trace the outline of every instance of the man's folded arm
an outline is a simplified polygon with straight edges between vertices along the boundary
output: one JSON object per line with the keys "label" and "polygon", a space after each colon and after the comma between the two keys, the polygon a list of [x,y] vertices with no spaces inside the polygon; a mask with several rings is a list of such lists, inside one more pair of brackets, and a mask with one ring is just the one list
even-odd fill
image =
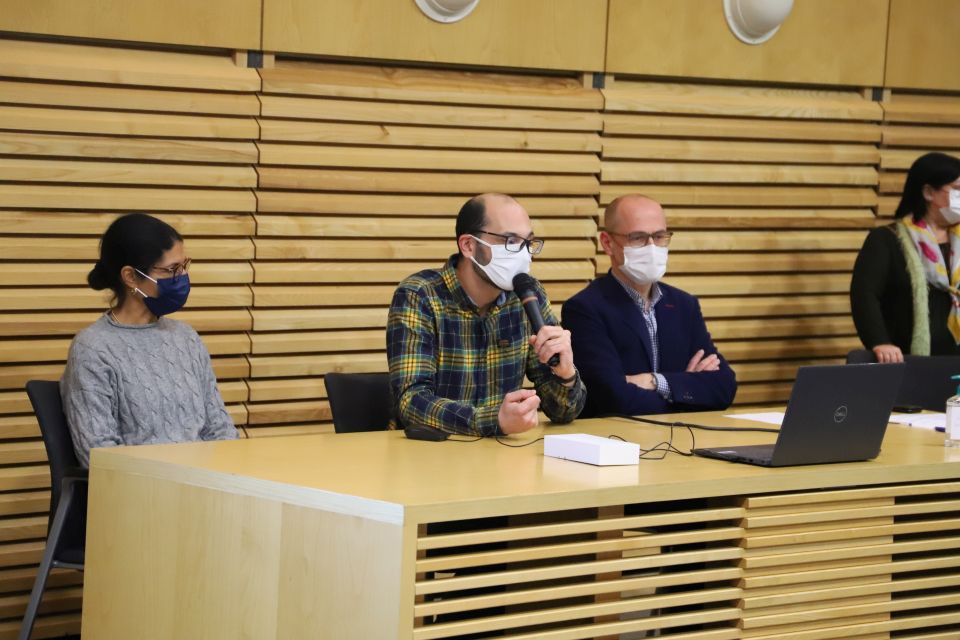
{"label": "man's folded arm", "polygon": [[647,390],[628,382],[622,369],[620,357],[602,321],[583,304],[569,299],[563,306],[563,326],[571,331],[572,346],[576,365],[585,384],[593,406],[601,412],[628,415],[654,414],[669,411],[670,404],[655,390]]}

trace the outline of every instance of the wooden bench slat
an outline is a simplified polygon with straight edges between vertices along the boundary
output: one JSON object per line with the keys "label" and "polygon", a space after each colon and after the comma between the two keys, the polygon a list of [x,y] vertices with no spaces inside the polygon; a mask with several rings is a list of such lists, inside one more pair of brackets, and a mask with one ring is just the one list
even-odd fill
{"label": "wooden bench slat", "polygon": [[[883,124],[882,129],[882,144],[890,146],[902,146],[927,149],[935,148],[960,149],[960,128],[954,127],[937,127]],[[882,153],[887,150],[881,150]]]}
{"label": "wooden bench slat", "polygon": [[894,92],[889,100],[885,100],[882,104],[884,120],[888,122],[910,122],[929,125],[944,124],[955,125],[960,123],[960,100],[953,96],[941,96],[923,95]]}
{"label": "wooden bench slat", "polygon": [[574,174],[594,174],[600,172],[600,160],[593,154],[511,151],[494,151],[443,149],[418,149],[323,145],[307,145],[258,142],[261,165],[280,165],[393,169],[507,172]]}
{"label": "wooden bench slat", "polygon": [[765,88],[730,87],[656,82],[618,82],[611,88],[602,90],[606,111],[619,112],[766,117],[789,119],[819,119],[880,121],[883,116],[880,105],[853,91],[823,91],[800,89],[785,89],[769,90]]}
{"label": "wooden bench slat", "polygon": [[[5,251],[5,258],[21,260],[87,260],[91,266],[99,257],[98,241],[94,238],[21,236],[17,238],[15,243],[9,243]],[[254,256],[255,248],[250,238],[188,238],[184,244],[191,257],[199,261],[210,260],[251,260]]]}
{"label": "wooden bench slat", "polygon": [[[407,240],[383,240],[377,243],[376,254],[369,254],[369,240],[349,238],[335,240],[329,239],[302,239],[294,243],[284,240],[265,238],[255,238],[257,259],[299,259],[318,260],[351,259],[361,255],[377,260],[436,260],[438,265],[443,263],[448,256],[456,250],[452,240],[433,240],[427,239]],[[540,254],[551,259],[572,258],[591,258],[597,250],[591,239],[578,240],[555,239],[550,241],[544,250],[548,255]]]}
{"label": "wooden bench slat", "polygon": [[327,394],[323,379],[318,377],[302,378],[270,380],[250,380],[249,385],[251,402],[273,402],[285,400],[313,400],[326,398]]}
{"label": "wooden bench slat", "polygon": [[[83,289],[64,288],[57,290],[57,295],[38,298],[34,288],[12,288],[4,291],[4,295],[0,297],[0,311],[68,310],[73,311],[80,309],[105,310],[109,305],[110,293]],[[251,305],[254,297],[248,286],[210,286],[196,287],[191,290],[190,303],[192,308],[217,307],[242,307]]]}
{"label": "wooden bench slat", "polygon": [[353,98],[390,101],[497,105],[507,107],[541,107],[546,104],[558,109],[576,109],[599,110],[603,105],[602,96],[595,90],[585,88],[577,79],[558,76],[533,76],[488,72],[410,68],[386,68],[370,65],[352,65],[323,62],[284,61],[273,68],[261,70],[263,93],[270,93]]}
{"label": "wooden bench slat", "polygon": [[[668,272],[664,280],[670,283],[676,274],[709,272],[716,273],[771,273],[778,272],[795,273],[811,271],[850,273],[858,253],[851,251],[809,252],[797,251],[770,253],[671,252],[669,257]],[[596,257],[597,275],[605,274],[610,267],[610,258],[603,254]]]}
{"label": "wooden bench slat", "polygon": [[721,234],[708,231],[688,231],[675,234],[670,246],[671,251],[753,251],[776,250],[785,251],[848,250],[859,250],[866,235],[865,231],[834,230],[827,234],[815,231],[791,230],[761,231],[731,231]]}
{"label": "wooden bench slat", "polygon": [[[80,330],[97,320],[103,312],[103,308],[84,312],[44,312],[30,311],[23,313],[0,313],[0,337],[35,336],[72,336]],[[224,308],[213,310],[195,310],[188,308],[170,316],[188,324],[198,331],[246,331],[252,329],[252,317],[248,309],[234,309]]]}
{"label": "wooden bench slat", "polygon": [[727,185],[740,183],[771,184],[876,185],[878,177],[876,170],[871,167],[796,165],[734,164],[666,162],[633,162],[604,160],[600,178],[605,182],[680,183],[711,184],[715,183]]}
{"label": "wooden bench slat", "polygon": [[868,144],[846,144],[763,142],[732,140],[715,141],[709,140],[606,137],[603,140],[602,159],[669,160],[758,163],[763,162],[800,164],[876,165],[880,154],[875,146]]}
{"label": "wooden bench slat", "polygon": [[594,132],[569,132],[512,130],[414,126],[390,123],[378,124],[326,122],[317,122],[264,118],[259,120],[261,131],[260,139],[265,141],[331,144],[353,144],[398,147],[500,149],[523,151],[567,151],[598,152],[601,147],[600,137]]}
{"label": "wooden bench slat", "polygon": [[[322,262],[293,261],[289,262],[271,262],[258,260],[254,264],[257,284],[304,283],[373,283],[396,284],[408,276],[425,269],[439,269],[443,262],[433,261],[373,263],[340,261]],[[593,278],[595,266],[586,259],[576,260],[550,261],[535,258],[530,273],[541,281],[562,280],[581,280],[585,282]]]}
{"label": "wooden bench slat", "polygon": [[265,356],[253,356],[249,358],[251,366],[251,377],[255,379],[261,378],[307,376],[316,376],[334,372],[360,373],[365,372],[387,372],[387,362],[385,353],[351,353],[349,354],[321,354],[282,356],[275,355]]}
{"label": "wooden bench slat", "polygon": [[257,355],[287,353],[367,351],[386,350],[386,332],[380,328],[370,330],[358,330],[268,333],[257,333],[252,335],[252,354]]}
{"label": "wooden bench slat", "polygon": [[[465,194],[458,196],[448,196],[318,193],[305,193],[263,190],[258,190],[257,195],[258,213],[311,213],[333,215],[362,215],[443,216],[453,219],[466,200],[476,194]],[[572,216],[593,215],[598,207],[594,197],[522,197],[518,199],[534,219],[538,216]]]}
{"label": "wooden bench slat", "polygon": [[[53,230],[58,234],[101,236],[106,229],[120,214],[113,213],[28,211],[9,210],[0,212],[0,233],[19,235],[37,235],[50,234]],[[183,236],[191,239],[197,236],[250,236],[255,234],[256,228],[254,217],[250,213],[232,214],[194,214],[158,213],[154,215],[175,227]]]}
{"label": "wooden bench slat", "polygon": [[310,98],[264,95],[261,99],[263,117],[327,120],[342,122],[362,122],[481,128],[598,132],[602,126],[602,119],[599,113],[570,111],[552,111],[541,109],[513,109],[507,108],[386,103],[340,99]]}
{"label": "wooden bench slat", "polygon": [[[599,187],[599,180],[589,171],[583,171],[584,175],[536,175],[497,173],[460,173],[393,171],[374,171],[347,169],[302,169],[271,167],[258,167],[259,187],[265,189],[285,189],[401,193],[479,193],[491,191],[520,196],[524,194],[547,195],[593,195]],[[489,169],[515,169],[514,163],[503,163],[490,159]],[[438,167],[444,164],[439,157],[437,162],[429,161],[425,163]],[[539,158],[530,158],[532,168],[539,162]]]}
{"label": "wooden bench slat", "polygon": [[42,106],[16,106],[0,104],[0,117],[6,129],[24,131],[113,135],[118,136],[173,136],[181,138],[236,140],[255,140],[258,136],[258,126],[254,118],[185,115],[175,114],[128,112],[93,111]]}
{"label": "wooden bench slat", "polygon": [[[346,219],[334,216],[294,216],[256,215],[258,237],[283,236],[316,237],[375,237],[443,238],[454,241],[454,230],[449,220],[392,217],[388,218],[357,216]],[[541,218],[531,221],[535,232],[540,238],[595,238],[598,226],[589,218]]]}
{"label": "wooden bench slat", "polygon": [[23,133],[4,131],[0,133],[0,153],[16,155],[112,159],[117,160],[151,160],[163,162],[177,161],[182,162],[230,164],[255,164],[259,158],[256,146],[251,142],[212,140],[145,139],[83,135],[61,135],[46,133]]}
{"label": "wooden bench slat", "polygon": [[[771,208],[755,209],[743,208],[725,209],[670,207],[667,212],[669,226],[674,230],[686,228],[700,229],[709,228],[725,229],[763,228],[796,228],[825,229],[854,228],[870,229],[874,226],[876,217],[871,209],[803,209]],[[602,212],[600,218],[602,223]]]}
{"label": "wooden bench slat", "polygon": [[314,401],[297,401],[273,403],[249,404],[249,425],[254,426],[268,424],[288,422],[319,421],[331,420],[332,416],[328,402],[324,401],[312,400]]}
{"label": "wooden bench slat", "polygon": [[841,187],[722,185],[705,185],[617,184],[600,184],[600,204],[604,206],[617,197],[632,193],[642,193],[666,206],[727,206],[772,207],[794,206],[803,208],[830,207],[871,207],[877,204],[877,196],[873,188]]}
{"label": "wooden bench slat", "polygon": [[823,295],[735,297],[729,298],[701,298],[700,302],[704,315],[708,320],[721,317],[789,317],[807,315],[838,314],[850,314],[849,294],[825,294]]}
{"label": "wooden bench slat", "polygon": [[772,295],[783,292],[789,292],[797,294],[820,293],[845,293],[849,291],[850,283],[850,275],[846,273],[832,274],[821,274],[804,273],[798,274],[695,275],[683,276],[672,276],[670,283],[694,295],[702,296],[707,295],[721,296],[732,295]]}
{"label": "wooden bench slat", "polygon": [[862,346],[857,336],[845,336],[835,337],[818,336],[810,338],[740,341],[718,341],[716,347],[730,361],[749,360],[769,360],[795,358],[845,357],[848,352]]}
{"label": "wooden bench slat", "polygon": [[815,141],[836,142],[842,141],[875,143],[881,140],[880,127],[877,123],[838,122],[774,119],[683,116],[672,116],[664,114],[616,113],[604,113],[604,134],[611,135],[651,136],[678,138],[688,137],[703,138],[731,138],[738,139]]}
{"label": "wooden bench slat", "polygon": [[[89,262],[42,263],[28,262],[0,263],[0,285],[9,286],[48,285],[83,285],[92,266]],[[249,263],[239,262],[205,262],[201,260],[193,263],[190,269],[191,284],[245,284],[253,281],[253,269]]]}
{"label": "wooden bench slat", "polygon": [[253,117],[259,114],[259,104],[256,96],[249,93],[220,93],[193,91],[182,91],[79,85],[48,84],[0,80],[0,102],[9,104],[91,108],[98,109],[201,114],[216,116],[232,116],[247,117],[254,126]]}
{"label": "wooden bench slat", "polygon": [[0,184],[0,206],[7,208],[82,209],[137,211],[253,212],[256,208],[256,201],[251,191],[235,189],[196,189],[84,186]]}
{"label": "wooden bench slat", "polygon": [[256,173],[252,167],[240,166],[230,166],[111,162],[10,158],[0,158],[0,172],[6,179],[23,182],[120,184],[201,187],[254,188],[258,185]]}
{"label": "wooden bench slat", "polygon": [[255,331],[267,331],[362,328],[367,327],[385,327],[388,309],[385,302],[380,308],[320,308],[298,309],[273,309],[255,308],[251,310]]}

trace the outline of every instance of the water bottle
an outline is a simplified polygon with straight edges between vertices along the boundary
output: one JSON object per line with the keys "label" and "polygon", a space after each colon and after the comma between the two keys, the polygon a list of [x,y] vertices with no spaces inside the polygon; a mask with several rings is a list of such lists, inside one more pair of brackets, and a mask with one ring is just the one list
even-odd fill
{"label": "water bottle", "polygon": [[[958,385],[957,394],[947,399],[946,404],[945,437],[945,446],[950,447],[960,447],[960,387]],[[955,375],[950,379],[960,381],[960,375]]]}

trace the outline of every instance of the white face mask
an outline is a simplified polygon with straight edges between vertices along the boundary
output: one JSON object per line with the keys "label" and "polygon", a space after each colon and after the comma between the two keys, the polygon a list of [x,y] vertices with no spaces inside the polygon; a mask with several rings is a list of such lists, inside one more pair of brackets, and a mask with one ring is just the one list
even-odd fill
{"label": "white face mask", "polygon": [[531,261],[531,255],[525,246],[518,252],[508,251],[504,245],[492,245],[478,238],[474,237],[476,241],[490,248],[492,256],[490,262],[486,265],[481,265],[473,256],[469,257],[490,280],[496,286],[502,290],[513,291],[513,277],[521,273],[529,273]]}
{"label": "white face mask", "polygon": [[624,262],[621,268],[624,273],[639,285],[651,284],[660,280],[666,272],[668,256],[668,247],[659,247],[651,242],[642,247],[624,247]]}
{"label": "white face mask", "polygon": [[940,208],[940,212],[947,224],[952,225],[960,223],[960,190],[951,188],[949,191],[949,206],[947,207]]}

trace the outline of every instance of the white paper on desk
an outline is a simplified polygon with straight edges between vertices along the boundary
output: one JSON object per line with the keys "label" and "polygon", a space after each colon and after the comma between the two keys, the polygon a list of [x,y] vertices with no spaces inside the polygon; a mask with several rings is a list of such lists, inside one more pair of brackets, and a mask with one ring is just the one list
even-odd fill
{"label": "white paper on desk", "polygon": [[722,417],[756,421],[779,426],[781,425],[784,417],[784,412],[762,412],[760,413],[726,414]]}
{"label": "white paper on desk", "polygon": [[896,413],[891,415],[889,422],[919,428],[933,430],[937,428],[943,430],[945,427],[945,413],[902,414]]}

